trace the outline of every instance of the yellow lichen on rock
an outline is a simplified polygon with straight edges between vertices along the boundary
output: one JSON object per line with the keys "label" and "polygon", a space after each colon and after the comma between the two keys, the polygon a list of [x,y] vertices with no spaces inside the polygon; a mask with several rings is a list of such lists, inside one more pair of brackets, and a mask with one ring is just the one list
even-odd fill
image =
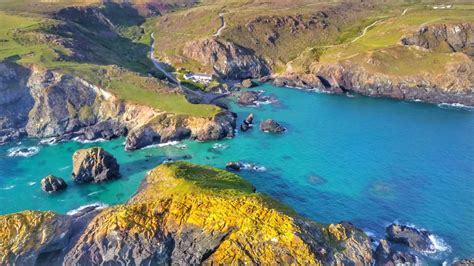
{"label": "yellow lichen on rock", "polygon": [[347,239],[346,230],[341,224],[331,224],[328,226],[328,230],[332,237],[336,240],[340,241],[345,240]]}

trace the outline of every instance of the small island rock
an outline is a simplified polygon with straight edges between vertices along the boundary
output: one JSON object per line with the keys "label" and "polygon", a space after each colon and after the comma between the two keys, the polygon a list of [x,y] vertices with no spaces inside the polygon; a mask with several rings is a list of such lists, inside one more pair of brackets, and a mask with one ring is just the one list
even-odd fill
{"label": "small island rock", "polygon": [[231,170],[240,171],[240,170],[242,167],[242,163],[238,162],[229,162],[228,164],[227,162],[226,169]]}
{"label": "small island rock", "polygon": [[260,124],[260,128],[263,132],[272,133],[282,133],[286,131],[286,128],[282,127],[279,123],[272,119],[267,119]]}
{"label": "small island rock", "polygon": [[419,230],[415,228],[403,225],[396,224],[392,224],[386,228],[387,238],[390,241],[396,243],[404,244],[418,251],[423,252],[433,252],[434,248],[433,244],[429,237],[430,233],[424,230]]}
{"label": "small island rock", "polygon": [[253,115],[251,112],[243,122],[240,127],[241,131],[245,132],[245,131],[249,130],[252,126],[253,121],[254,117],[253,119]]}
{"label": "small island rock", "polygon": [[63,190],[67,188],[67,184],[66,183],[63,179],[52,175],[48,175],[41,180],[41,186],[42,190],[49,193],[58,191]]}
{"label": "small island rock", "polygon": [[92,148],[86,149],[81,149],[75,152],[73,156],[73,172],[72,174],[74,181],[81,183],[89,182],[93,182],[97,183],[117,178],[120,176],[119,171],[119,166],[116,159],[109,153],[103,149],[99,147]]}

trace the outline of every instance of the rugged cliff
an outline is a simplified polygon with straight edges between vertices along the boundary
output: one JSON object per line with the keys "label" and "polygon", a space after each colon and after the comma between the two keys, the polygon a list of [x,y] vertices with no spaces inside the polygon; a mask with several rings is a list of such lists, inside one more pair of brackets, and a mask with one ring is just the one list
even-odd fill
{"label": "rugged cliff", "polygon": [[[224,110],[213,117],[196,117],[165,112],[149,107],[130,103],[120,100],[110,93],[75,76],[35,67],[29,68],[12,63],[0,63],[0,125],[0,143],[23,136],[43,138],[52,137],[57,137],[65,139],[77,138],[87,140],[102,138],[108,139],[125,135],[129,131],[133,133],[144,127],[150,127],[154,134],[161,137],[144,142],[144,146],[149,144],[183,139],[190,137],[201,140],[217,139],[232,135],[235,127],[235,117],[229,112]],[[182,130],[188,133],[181,134]],[[177,93],[171,91],[167,93]],[[134,148],[133,144],[129,147]]]}
{"label": "rugged cliff", "polygon": [[325,225],[306,220],[296,215],[290,210],[264,195],[254,192],[253,186],[234,174],[212,168],[179,162],[160,166],[149,173],[137,194],[126,204],[99,210],[83,210],[71,216],[28,211],[0,217],[0,263],[47,264],[77,265],[118,263],[131,264],[291,264],[329,265],[354,264],[369,265],[373,259],[368,237],[349,223]]}
{"label": "rugged cliff", "polygon": [[197,61],[206,66],[212,67],[214,74],[225,79],[235,79],[258,78],[269,74],[269,69],[264,60],[255,54],[253,50],[239,46],[233,43],[213,38],[188,43],[184,48],[183,53],[185,56]]}

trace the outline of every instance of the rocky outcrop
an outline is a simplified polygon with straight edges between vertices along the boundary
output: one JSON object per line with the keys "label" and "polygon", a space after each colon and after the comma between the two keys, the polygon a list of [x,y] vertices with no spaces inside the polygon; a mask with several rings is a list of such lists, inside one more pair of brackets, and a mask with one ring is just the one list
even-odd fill
{"label": "rocky outcrop", "polygon": [[186,44],[183,50],[184,56],[197,61],[206,66],[209,66],[213,68],[213,74],[225,79],[237,79],[258,78],[269,74],[269,69],[264,60],[258,56],[251,50],[226,41],[214,39],[204,39]]}
{"label": "rocky outcrop", "polygon": [[306,89],[316,89],[322,91],[339,94],[349,92],[375,97],[385,97],[403,100],[419,100],[432,103],[444,103],[451,104],[458,103],[469,106],[474,106],[474,62],[464,55],[464,59],[455,63],[451,63],[446,66],[446,71],[441,74],[436,74],[426,73],[406,76],[402,75],[398,76],[385,74],[380,72],[370,71],[362,66],[354,63],[350,60],[333,63],[318,64],[313,67],[311,73],[307,74],[294,73],[290,72],[279,76],[274,79],[274,84],[278,86],[283,86],[298,87]]}
{"label": "rocky outcrop", "polygon": [[[0,63],[0,118],[0,143],[24,136],[41,138],[54,137],[65,139],[75,138],[81,140],[110,139],[126,135],[130,131],[130,139],[128,147],[134,150],[133,140],[143,128],[150,127],[162,142],[190,138],[203,140],[212,140],[224,137],[232,137],[235,126],[235,115],[225,110],[212,117],[196,117],[179,115],[165,112],[151,108],[121,101],[108,92],[77,77],[35,67],[28,68],[12,63]],[[144,140],[143,145],[149,143]],[[135,148],[142,144],[137,144]]]}
{"label": "rocky outcrop", "polygon": [[470,266],[474,265],[474,258],[470,258],[472,259],[464,259],[457,261],[452,264],[454,266]]}
{"label": "rocky outcrop", "polygon": [[95,147],[96,148],[82,149],[76,151],[73,155],[73,171],[72,176],[74,181],[80,183],[94,182],[97,183],[106,181],[114,179],[120,176],[119,170],[119,166],[116,159],[112,155],[101,148]]}
{"label": "rocky outcrop", "polygon": [[389,244],[386,240],[380,240],[380,242],[376,249],[375,254],[375,266],[384,266],[405,265],[416,265],[417,261],[416,256],[406,252],[392,250]]}
{"label": "rocky outcrop", "polygon": [[261,122],[260,127],[261,131],[268,133],[282,133],[286,131],[286,128],[285,128],[279,124],[279,123],[272,119],[268,119]]}
{"label": "rocky outcrop", "polygon": [[242,81],[242,86],[246,88],[250,88],[254,86],[254,84],[252,80],[250,79],[246,79]]}
{"label": "rocky outcrop", "polygon": [[81,265],[118,263],[139,265],[162,264],[204,264],[208,265],[249,264],[267,265],[272,264],[335,265],[370,265],[373,258],[368,237],[360,230],[348,223],[325,225],[307,220],[296,215],[267,197],[255,192],[253,186],[243,179],[233,174],[209,167],[177,162],[160,166],[149,173],[137,194],[127,204],[91,211],[83,210],[73,216],[58,215],[48,212],[24,212],[0,217],[0,264],[10,264],[15,263],[31,265],[44,261],[51,265]]}
{"label": "rocky outcrop", "polygon": [[230,162],[226,164],[226,169],[230,170],[239,171],[240,171],[243,166],[241,162]]}
{"label": "rocky outcrop", "polygon": [[41,180],[41,187],[43,191],[51,193],[52,192],[61,191],[59,190],[64,190],[67,188],[67,184],[66,183],[63,179],[52,175],[48,175]]}
{"label": "rocky outcrop", "polygon": [[238,103],[241,105],[255,105],[257,100],[259,99],[260,92],[256,91],[252,91],[248,90],[250,91],[243,91],[240,95],[238,99]]}
{"label": "rocky outcrop", "polygon": [[437,24],[422,26],[417,32],[404,36],[401,40],[402,45],[411,45],[420,47],[425,49],[436,50],[440,50],[450,52],[463,52],[470,56],[474,56],[474,24],[464,23],[460,23],[456,24]]}
{"label": "rocky outcrop", "polygon": [[425,252],[435,252],[434,246],[430,238],[430,232],[423,230],[419,230],[415,228],[403,225],[396,224],[392,224],[386,228],[387,238],[390,241],[396,243],[404,244],[418,251]]}
{"label": "rocky outcrop", "polygon": [[240,127],[241,131],[245,132],[246,131],[253,127],[253,123],[254,117],[252,113],[251,112],[243,122]]}

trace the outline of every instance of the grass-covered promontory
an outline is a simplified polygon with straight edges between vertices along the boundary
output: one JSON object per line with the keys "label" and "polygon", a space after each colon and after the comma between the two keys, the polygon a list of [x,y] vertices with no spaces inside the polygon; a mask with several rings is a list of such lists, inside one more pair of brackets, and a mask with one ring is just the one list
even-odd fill
{"label": "grass-covered promontory", "polygon": [[[0,61],[8,61],[29,67],[40,68],[77,76],[112,93],[122,100],[152,107],[162,111],[193,116],[212,117],[221,110],[217,106],[192,104],[187,101],[183,94],[166,82],[158,81],[165,76],[156,69],[148,57],[150,41],[149,35],[141,27],[147,20],[134,6],[110,2],[101,4],[96,1],[60,1],[42,6],[39,2],[22,2],[0,1]],[[34,5],[41,6],[35,10]]]}
{"label": "grass-covered promontory", "polygon": [[[348,263],[367,264],[373,259],[369,239],[362,231],[347,223],[324,225],[301,218],[288,208],[269,197],[256,192],[251,184],[235,174],[214,168],[182,162],[161,164],[149,172],[137,194],[125,204],[109,207],[78,218],[50,213],[28,211],[0,217],[0,249],[0,265],[11,262],[42,262],[49,257],[48,265],[87,263],[98,261],[105,263],[122,261],[137,264],[150,261],[164,264],[238,265],[242,264],[271,265],[275,264],[292,265],[323,265]],[[84,230],[67,230],[78,226],[84,226]],[[42,239],[34,243],[27,239]],[[47,254],[55,254],[51,259]],[[67,239],[59,236],[68,235]]]}

